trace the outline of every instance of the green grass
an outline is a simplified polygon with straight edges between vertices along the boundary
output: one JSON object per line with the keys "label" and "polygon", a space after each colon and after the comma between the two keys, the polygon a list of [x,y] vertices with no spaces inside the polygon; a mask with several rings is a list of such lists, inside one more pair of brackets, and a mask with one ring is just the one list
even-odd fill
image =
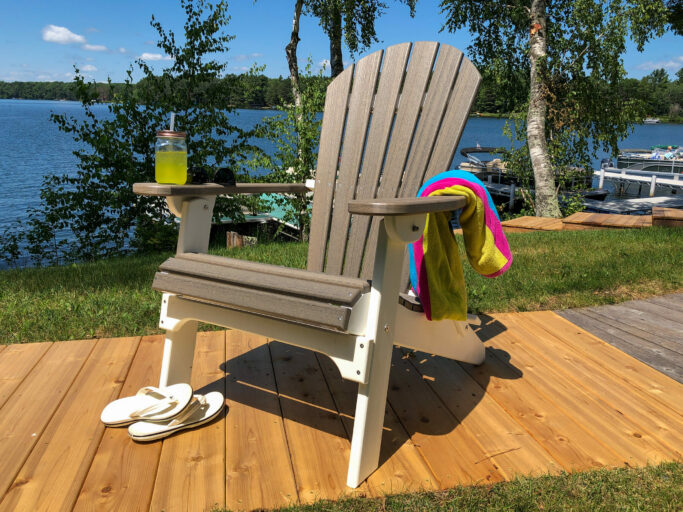
{"label": "green grass", "polygon": [[602,470],[533,478],[520,478],[490,486],[461,486],[447,491],[410,493],[377,498],[357,498],[323,501],[309,505],[288,507],[277,510],[292,512],[321,511],[331,512],[440,511],[581,511],[589,512],[644,511],[680,511],[683,500],[683,463],[665,463],[661,465],[635,469]]}
{"label": "green grass", "polygon": [[[468,264],[464,264],[471,312],[483,313],[563,308],[605,304],[683,290],[683,230],[675,228],[652,228],[640,230],[601,230],[597,231],[512,233],[508,237],[515,259],[510,270],[500,278],[488,279],[475,274]],[[171,254],[159,254],[119,258],[69,266],[0,271],[0,343],[77,339],[108,336],[124,336],[158,333],[159,294],[150,287],[156,267]],[[223,249],[212,252],[228,256],[300,268],[305,268],[307,246],[303,244],[277,244],[273,243],[238,249]]]}
{"label": "green grass", "polygon": [[[649,228],[639,229],[510,233],[508,237],[514,260],[510,270],[501,276],[493,279],[480,276],[465,262],[464,269],[468,292],[468,309],[474,313],[560,309],[608,304],[679,291],[683,290],[683,228]],[[459,243],[464,257],[463,243]]]}

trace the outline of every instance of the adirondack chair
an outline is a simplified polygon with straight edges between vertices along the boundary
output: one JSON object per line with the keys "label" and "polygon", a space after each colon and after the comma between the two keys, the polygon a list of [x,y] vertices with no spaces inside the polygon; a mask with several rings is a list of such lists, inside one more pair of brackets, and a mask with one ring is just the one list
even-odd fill
{"label": "adirondack chair", "polygon": [[[425,179],[449,169],[481,77],[471,62],[457,48],[433,42],[403,43],[369,55],[345,70],[328,87],[314,184],[163,185],[148,183],[134,184],[138,194],[165,196],[170,210],[182,219],[176,255],[162,264],[153,281],[153,288],[163,292],[160,325],[166,332],[160,386],[190,381],[197,320],[254,333],[329,355],[344,378],[359,383],[347,484],[354,489],[378,467],[393,344],[474,364],[484,362],[484,346],[466,322],[428,322],[412,297],[400,293],[407,290],[406,245],[420,238],[429,212],[457,210],[465,204],[461,197],[415,198],[418,189]],[[305,193],[314,190],[307,271],[207,255],[212,211],[216,195],[242,193]]]}

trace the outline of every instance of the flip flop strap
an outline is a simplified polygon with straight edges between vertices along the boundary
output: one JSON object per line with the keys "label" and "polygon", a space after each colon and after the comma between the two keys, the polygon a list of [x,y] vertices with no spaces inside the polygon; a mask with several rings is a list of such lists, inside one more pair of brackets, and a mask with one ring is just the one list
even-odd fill
{"label": "flip flop strap", "polygon": [[183,423],[193,415],[198,410],[207,405],[206,399],[204,395],[194,395],[192,400],[190,404],[169,423],[169,426],[175,426],[179,425]]}
{"label": "flip flop strap", "polygon": [[178,399],[173,395],[167,395],[158,388],[149,386],[139,390],[137,395],[148,395],[154,393],[159,394],[165,397],[164,399],[160,400],[153,404],[135,411],[131,412],[130,417],[133,418],[140,418],[166,409],[170,406],[178,403]]}

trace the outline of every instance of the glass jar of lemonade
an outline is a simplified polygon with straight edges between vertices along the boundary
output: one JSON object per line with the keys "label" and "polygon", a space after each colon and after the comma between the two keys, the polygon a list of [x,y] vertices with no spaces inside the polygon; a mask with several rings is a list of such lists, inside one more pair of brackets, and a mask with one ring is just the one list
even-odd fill
{"label": "glass jar of lemonade", "polygon": [[168,130],[157,131],[157,138],[155,148],[155,178],[157,183],[168,184],[177,184],[181,185],[188,182],[187,155],[186,133]]}

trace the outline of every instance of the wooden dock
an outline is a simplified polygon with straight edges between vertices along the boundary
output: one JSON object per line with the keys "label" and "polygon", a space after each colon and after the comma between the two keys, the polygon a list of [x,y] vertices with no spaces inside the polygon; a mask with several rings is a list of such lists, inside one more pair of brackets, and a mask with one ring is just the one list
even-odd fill
{"label": "wooden dock", "polygon": [[534,475],[608,467],[638,466],[681,458],[683,451],[683,385],[551,312],[487,315],[478,331],[487,346],[487,360],[479,368],[423,354],[409,354],[395,349],[379,470],[355,492],[344,486],[354,408],[355,384],[343,380],[328,358],[237,331],[199,333],[192,382],[198,393],[217,389],[225,393],[228,408],[221,418],[203,427],[145,445],[129,440],[126,429],[105,429],[98,420],[105,404],[158,380],[163,337],[153,336],[0,346],[0,511],[49,510],[184,510],[209,510],[216,505],[234,510],[251,510],[353,494],[373,496],[419,489],[442,489],[461,484],[484,484],[510,479],[517,475]]}
{"label": "wooden dock", "polygon": [[652,226],[652,215],[629,215],[607,214],[584,212],[578,212],[562,219],[563,229],[569,231],[576,230],[599,229],[636,229],[650,227]]}
{"label": "wooden dock", "polygon": [[653,208],[683,208],[683,197],[673,195],[670,196],[639,198],[601,201],[585,199],[583,201],[587,211],[612,214],[651,214]]}
{"label": "wooden dock", "polygon": [[549,218],[530,216],[524,216],[504,221],[501,224],[505,232],[519,232],[542,231],[559,231],[563,230],[563,224],[562,219]]}
{"label": "wooden dock", "polygon": [[599,178],[599,183],[598,188],[603,188],[606,179],[618,184],[622,187],[628,188],[631,185],[637,185],[640,192],[643,186],[649,187],[649,193],[650,197],[654,196],[655,190],[657,186],[666,188],[672,190],[683,189],[683,179],[680,180],[681,172],[663,172],[639,170],[620,168],[604,168],[597,171],[593,171],[593,175]]}
{"label": "wooden dock", "polygon": [[[582,212],[578,212],[562,219],[547,218],[530,216],[523,216],[501,222],[504,232],[558,231],[569,230],[567,231],[598,229],[639,229],[653,226],[678,227],[683,227],[683,210],[666,208],[660,208],[654,207],[651,215],[628,215]],[[455,233],[462,234],[462,229],[457,229]]]}
{"label": "wooden dock", "polygon": [[683,293],[641,300],[630,301],[615,305],[610,305],[561,311],[557,313],[614,346],[683,384]]}

